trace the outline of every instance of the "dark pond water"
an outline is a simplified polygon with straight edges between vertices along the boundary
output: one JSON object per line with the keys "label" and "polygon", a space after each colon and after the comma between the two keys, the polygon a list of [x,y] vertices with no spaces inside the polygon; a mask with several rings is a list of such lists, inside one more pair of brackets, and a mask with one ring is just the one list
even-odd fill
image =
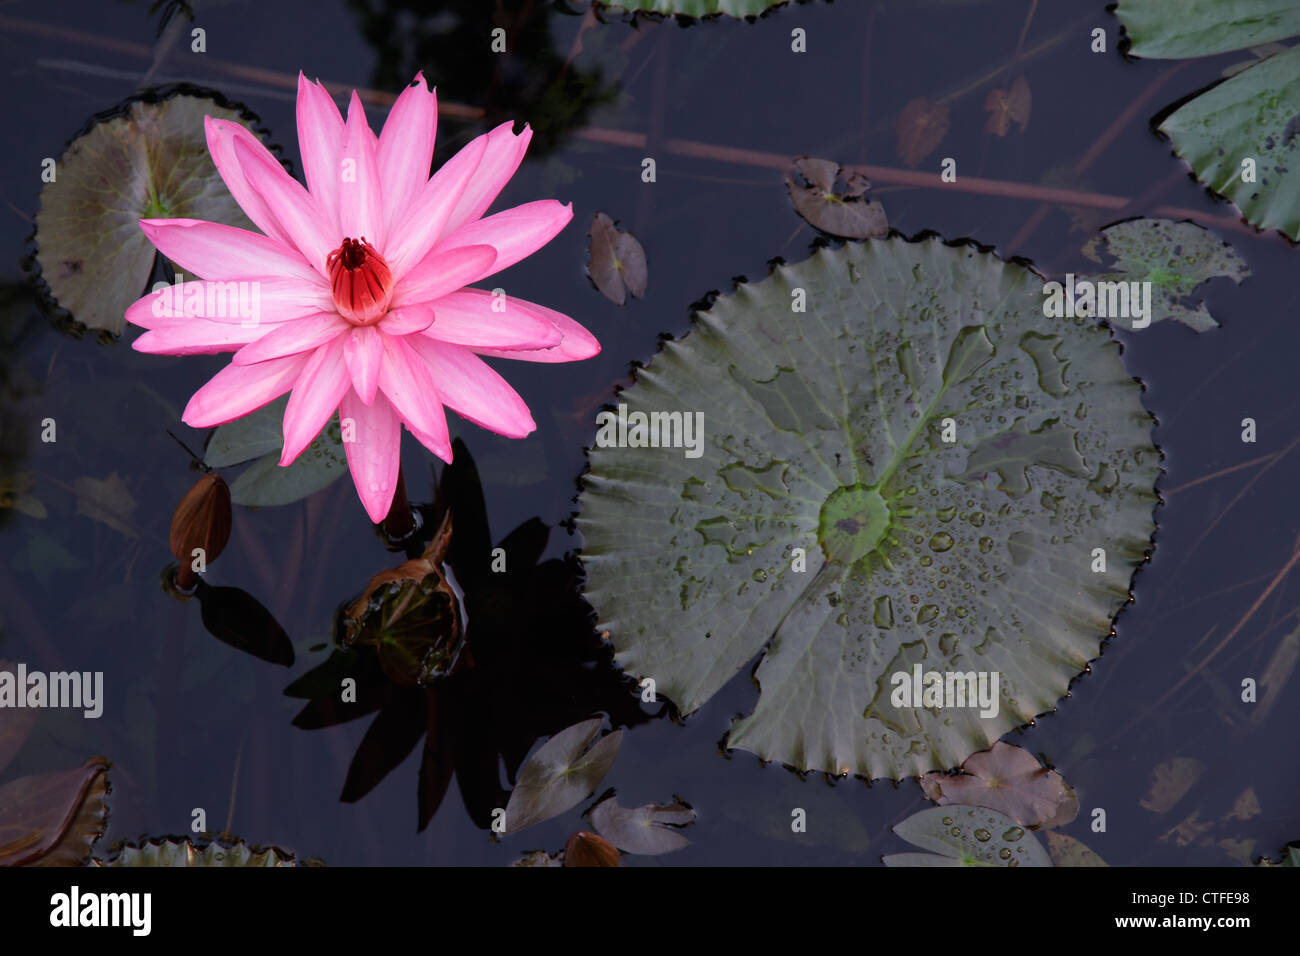
{"label": "dark pond water", "polygon": [[[250,106],[298,164],[292,90],[271,79],[304,73],[340,84],[393,91],[423,67],[443,98],[534,123],[540,146],[501,196],[499,207],[549,196],[574,203],[574,221],[555,241],[505,274],[511,292],[571,314],[598,335],[603,354],[577,366],[512,364],[507,374],[533,408],[539,431],[516,443],[453,420],[478,465],[493,541],[533,517],[554,527],[569,518],[596,409],[665,333],[686,332],[690,304],[739,275],[760,278],[769,259],[803,260],[816,233],[793,212],[777,167],[684,153],[675,141],[899,168],[893,123],[908,100],[960,92],[940,155],[958,157],[960,175],[1141,198],[1124,216],[1172,206],[1224,217],[1146,125],[1162,105],[1215,79],[1233,55],[1190,64],[1156,93],[1080,177],[1071,169],[1168,64],[1125,62],[1113,49],[1119,26],[1098,1],[1039,3],[1016,66],[1034,94],[1029,128],[1000,140],[983,135],[985,76],[1013,58],[1030,3],[935,0],[793,4],[755,23],[629,24],[617,18],[581,35],[581,52],[566,66],[583,20],[539,2],[280,1],[200,5],[208,52],[173,51],[152,81],[191,79]],[[236,514],[233,540],[208,580],[246,589],[281,621],[298,651],[292,671],[244,655],[207,635],[196,603],[180,604],[159,589],[172,509],[196,478],[166,428],[196,445],[204,439],[178,422],[188,396],[227,359],[142,356],[127,346],[63,336],[22,299],[6,315],[1,364],[5,468],[35,473],[47,520],[0,511],[0,655],[45,670],[104,671],[104,717],[47,710],[7,775],[75,766],[97,752],[114,760],[109,839],[188,831],[194,808],[205,809],[209,826],[337,864],[507,864],[526,848],[557,850],[582,823],[577,810],[496,843],[483,816],[506,781],[497,759],[619,700],[626,717],[637,717],[626,690],[593,691],[581,665],[534,667],[528,655],[467,690],[454,736],[472,796],[453,783],[426,830],[417,833],[419,746],[356,803],[338,799],[371,718],[309,732],[290,723],[303,704],[282,691],[323,659],[335,608],[391,563],[346,479],[297,505]],[[1053,762],[1079,794],[1083,813],[1066,829],[1114,864],[1234,864],[1300,837],[1294,733],[1300,701],[1292,686],[1258,727],[1236,698],[1242,677],[1259,677],[1300,609],[1300,583],[1286,574],[1261,598],[1297,547],[1300,456],[1288,454],[1296,429],[1294,250],[1274,237],[1224,231],[1254,272],[1246,284],[1213,283],[1207,299],[1222,328],[1200,335],[1168,322],[1127,340],[1124,362],[1144,383],[1166,463],[1156,549],[1105,652],[1054,714],[1009,739]],[[683,725],[644,710],[606,781],[631,806],[680,796],[700,811],[686,850],[632,864],[873,864],[907,847],[888,828],[926,805],[914,780],[897,786],[801,776],[718,746],[732,715],[749,711],[756,695],[746,670]],[[10,2],[0,13],[9,125],[0,178],[9,224],[0,234],[0,283],[17,290],[44,157],[55,156],[88,117],[132,94],[148,66],[157,21],[145,2]],[[1088,269],[1079,247],[1115,214],[1051,207],[1036,229],[1016,240],[1038,205],[1017,195],[876,184],[895,229],[977,239],[1053,273]],[[602,209],[641,239],[650,260],[647,295],[620,308],[601,297],[585,279],[586,225]],[[119,474],[137,505],[127,534],[76,512],[73,482]],[[1182,756],[1210,769],[1179,805],[1163,815],[1141,807],[1155,767]],[[504,628],[525,639],[536,621],[556,618],[549,591],[521,587],[502,596]],[[406,435],[403,465],[413,500],[430,500],[435,459]],[[495,5],[525,52],[500,58],[487,48]],[[480,127],[443,117],[438,161]],[[645,134],[648,146],[609,145],[583,128]],[[544,556],[558,560],[581,543],[556,526]],[[1164,695],[1230,633],[1228,644],[1173,696]],[[1249,788],[1259,811],[1233,820],[1233,804]],[[1110,53],[1089,52],[1092,27],[1108,31]],[[808,809],[808,833],[790,833],[791,808]],[[40,443],[40,421],[58,421],[58,442]],[[641,159],[657,157],[657,182],[641,182]],[[1107,810],[1107,832],[1088,832],[1093,808]],[[790,52],[792,28],[807,30],[807,53]],[[1258,422],[1258,442],[1240,441],[1242,418]]]}

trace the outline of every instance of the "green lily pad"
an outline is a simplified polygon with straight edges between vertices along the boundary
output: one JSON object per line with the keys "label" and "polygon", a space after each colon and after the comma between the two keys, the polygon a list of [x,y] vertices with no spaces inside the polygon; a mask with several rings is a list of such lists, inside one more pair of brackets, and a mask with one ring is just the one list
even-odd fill
{"label": "green lily pad", "polygon": [[262,507],[288,504],[306,497],[328,486],[348,471],[337,413],[307,448],[289,466],[281,467],[279,461],[283,444],[283,419],[289,398],[287,394],[246,416],[216,428],[204,454],[204,462],[211,467],[222,467],[258,459],[230,485],[232,503],[252,507]]}
{"label": "green lily pad", "polygon": [[[1202,300],[1193,297],[1194,291],[1205,282],[1215,277],[1228,277],[1238,284],[1250,274],[1249,267],[1230,245],[1212,232],[1192,222],[1142,218],[1117,223],[1102,230],[1099,239],[1104,253],[1115,260],[1110,271],[1095,277],[1097,281],[1151,282],[1150,325],[1169,318],[1179,321],[1199,332],[1219,326]],[[1131,330],[1131,318],[1110,318],[1111,324]]]}
{"label": "green lily pad", "polygon": [[[1159,456],[1149,437],[1152,421],[1108,331],[1084,319],[1045,318],[1042,277],[977,248],[925,238],[873,240],[829,250],[717,299],[683,340],[669,341],[618,400],[628,429],[618,448],[617,412],[605,412],[579,502],[587,594],[624,670],[692,714],[759,653],[757,706],[733,724],[726,743],[804,770],[898,778],[952,767],[1055,705],[1107,638],[1115,614],[1128,602],[1130,578],[1151,547]],[[989,707],[970,707],[956,696],[936,707],[921,678],[934,671],[983,676]],[[654,444],[685,447],[631,447],[647,437],[636,414],[659,413]],[[910,698],[914,668],[923,687],[918,707]]]}
{"label": "green lily pad", "polygon": [[[1300,240],[1300,182],[1288,172],[1300,161],[1300,121],[1300,47],[1295,46],[1246,68],[1157,119],[1158,129],[1170,139],[1176,154],[1191,166],[1197,178],[1214,192],[1235,203],[1246,220],[1260,229],[1276,229],[1293,240]],[[1132,41],[1131,55],[1161,58],[1200,57],[1253,46],[1300,33],[1300,2],[1285,0],[1125,0],[1116,11]],[[1246,161],[1253,163],[1253,176],[1246,174]]]}
{"label": "green lily pad", "polygon": [[323,865],[315,859],[297,861],[294,854],[275,846],[253,846],[238,838],[192,840],[186,837],[166,836],[116,844],[106,859],[92,858],[89,865],[103,867],[284,867]]}
{"label": "green lily pad", "polygon": [[541,746],[522,766],[506,807],[506,833],[514,833],[567,811],[591,794],[612,766],[621,744],[622,729],[599,737],[602,719],[594,718],[563,729]]}
{"label": "green lily pad", "polygon": [[209,154],[204,131],[204,114],[243,124],[258,134],[256,115],[216,93],[186,84],[173,84],[143,92],[92,118],[54,164],[54,180],[43,187],[28,266],[41,278],[43,302],[74,335],[97,329],[105,336],[118,336],[124,328],[126,308],[144,294],[157,252],[137,223],[142,218],[192,218],[254,229],[223,183]]}
{"label": "green lily pad", "polygon": [[633,13],[637,12],[692,17],[706,17],[724,15],[740,18],[755,17],[770,9],[785,4],[789,0],[619,0],[608,2],[600,1],[600,6]]}
{"label": "green lily pad", "polygon": [[882,861],[890,867],[905,866],[1052,866],[1051,858],[1033,834],[1007,816],[987,808],[955,805],[922,810],[892,828],[896,834],[914,845],[934,853],[903,853],[884,856]]}
{"label": "green lily pad", "polygon": [[1121,0],[1115,11],[1131,44],[1129,54],[1141,57],[1167,59],[1208,56],[1258,45],[1300,33],[1300,4],[1293,0]]}

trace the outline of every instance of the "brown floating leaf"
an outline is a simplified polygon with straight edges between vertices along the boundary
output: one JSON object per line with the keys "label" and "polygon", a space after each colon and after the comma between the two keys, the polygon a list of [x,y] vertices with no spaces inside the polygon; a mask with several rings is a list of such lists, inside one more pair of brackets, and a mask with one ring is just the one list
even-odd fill
{"label": "brown floating leaf", "polygon": [[[36,721],[39,711],[31,708],[17,708],[5,707],[0,709],[0,772],[4,769],[22,747]],[[8,673],[16,676],[16,665],[12,661],[0,660],[0,673]],[[18,693],[25,693],[25,689],[19,688]]]}
{"label": "brown floating leaf", "polygon": [[[800,157],[794,161],[795,168],[809,185],[800,187],[787,175],[786,182],[792,202],[800,216],[816,228],[831,235],[847,238],[868,238],[885,236],[890,229],[882,204],[865,200],[862,195],[870,184],[861,174],[842,169],[835,162],[807,157]],[[833,190],[836,177],[841,174],[845,177],[846,191],[836,194]]]}
{"label": "brown floating leaf", "polygon": [[949,108],[945,105],[937,104],[924,97],[918,97],[907,104],[900,115],[897,125],[898,155],[909,167],[915,167],[941,143],[949,127]]}
{"label": "brown floating leaf", "polygon": [[1074,838],[1049,830],[1044,833],[1053,865],[1060,867],[1103,867],[1108,866],[1103,859],[1085,844]]}
{"label": "brown floating leaf", "polygon": [[1022,75],[1015,80],[1009,92],[998,89],[991,90],[986,98],[984,109],[990,113],[985,126],[985,133],[993,133],[1000,137],[1006,136],[1012,122],[1019,124],[1022,133],[1026,127],[1029,119],[1031,106],[1031,95],[1029,85]]}
{"label": "brown floating leaf", "polygon": [[170,528],[170,547],[173,554],[182,564],[189,564],[197,547],[203,549],[205,562],[212,562],[221,554],[229,539],[232,523],[232,514],[230,489],[217,472],[209,472],[200,478],[185,496],[175,511]]}
{"label": "brown floating leaf", "polygon": [[[108,766],[106,759],[95,757],[80,768],[26,776],[0,786],[0,866],[28,865],[55,851],[66,837],[72,841],[68,849],[75,854],[92,829],[103,821],[103,778]],[[87,817],[81,814],[84,805],[88,811]]]}
{"label": "brown floating leaf", "polygon": [[1028,827],[1052,827],[1067,824],[1078,815],[1078,799],[1058,772],[1044,768],[1034,756],[1022,748],[999,741],[989,750],[974,754],[962,764],[962,774],[952,775],[936,772],[927,773],[921,779],[921,786],[927,797],[941,805],[953,804],[977,806],[998,810]]}
{"label": "brown floating leaf", "polygon": [[1205,764],[1196,758],[1184,757],[1177,757],[1159,765],[1154,768],[1151,788],[1147,797],[1140,801],[1141,806],[1156,813],[1164,813],[1171,809],[1190,789],[1205,770]]}
{"label": "brown floating leaf", "polygon": [[578,831],[567,841],[563,854],[565,867],[621,867],[621,858],[618,850],[612,843],[600,836],[584,831]]}
{"label": "brown floating leaf", "polygon": [[136,503],[130,494],[121,476],[114,472],[105,479],[97,479],[87,476],[75,479],[72,484],[76,499],[77,513],[85,515],[118,531],[128,538],[136,537],[138,533],[133,524],[133,516]]}
{"label": "brown floating leaf", "polygon": [[695,811],[677,796],[672,804],[665,805],[648,805],[632,809],[621,807],[615,797],[609,797],[592,809],[590,816],[593,826],[622,850],[641,855],[654,855],[674,851],[689,845],[690,841],[679,832],[677,828],[693,823],[696,817]]}
{"label": "brown floating leaf", "polygon": [[603,212],[596,212],[590,228],[590,261],[586,270],[599,291],[608,299],[618,305],[624,305],[628,293],[637,298],[644,296],[647,280],[647,267],[645,253],[639,241],[629,233],[617,229],[613,220]]}

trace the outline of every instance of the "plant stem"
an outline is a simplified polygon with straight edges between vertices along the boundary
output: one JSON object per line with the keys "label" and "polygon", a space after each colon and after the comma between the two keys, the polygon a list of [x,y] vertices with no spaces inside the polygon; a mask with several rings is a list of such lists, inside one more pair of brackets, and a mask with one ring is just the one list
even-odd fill
{"label": "plant stem", "polygon": [[400,544],[416,530],[416,519],[409,502],[403,472],[399,469],[398,477],[393,499],[390,509],[381,526],[386,538],[394,545]]}

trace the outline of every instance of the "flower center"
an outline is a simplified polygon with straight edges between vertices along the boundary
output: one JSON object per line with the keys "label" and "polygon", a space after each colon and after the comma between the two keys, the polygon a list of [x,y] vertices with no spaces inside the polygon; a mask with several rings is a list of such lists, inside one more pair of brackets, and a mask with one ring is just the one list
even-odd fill
{"label": "flower center", "polygon": [[326,258],[333,299],[339,314],[349,322],[359,326],[373,325],[385,314],[392,293],[392,274],[383,257],[363,237],[359,239],[345,238],[341,246]]}

